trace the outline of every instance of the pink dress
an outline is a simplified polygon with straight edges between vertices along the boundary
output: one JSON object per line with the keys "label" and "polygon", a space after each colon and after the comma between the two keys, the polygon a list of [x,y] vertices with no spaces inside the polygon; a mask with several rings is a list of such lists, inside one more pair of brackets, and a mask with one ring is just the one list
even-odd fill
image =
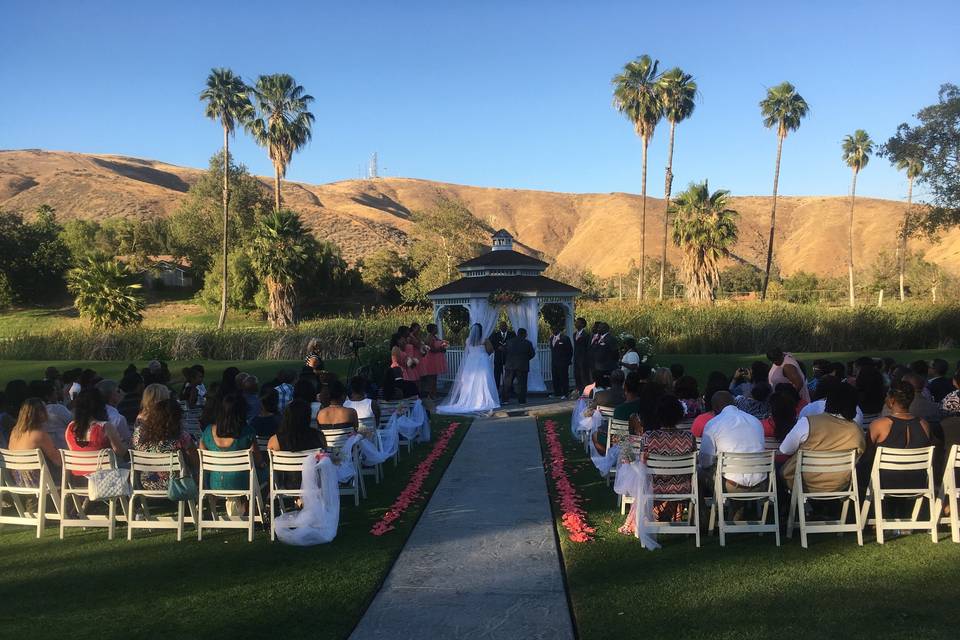
{"label": "pink dress", "polygon": [[429,336],[425,343],[431,348],[430,352],[422,358],[419,367],[421,376],[436,375],[440,375],[446,373],[447,369],[446,357],[443,345],[443,341],[434,336]]}
{"label": "pink dress", "polygon": [[807,388],[805,376],[797,360],[791,354],[785,353],[782,365],[772,365],[769,373],[768,380],[769,384],[775,388],[777,384],[783,383],[792,384],[783,372],[784,365],[791,365],[795,367],[802,379],[802,383],[798,392],[803,403],[810,403],[809,389]]}
{"label": "pink dress", "polygon": [[419,364],[408,368],[407,363],[411,358],[419,360],[421,355],[412,344],[406,344],[404,351],[404,358],[401,364],[403,375],[403,379],[407,381],[414,382],[418,382],[421,374]]}

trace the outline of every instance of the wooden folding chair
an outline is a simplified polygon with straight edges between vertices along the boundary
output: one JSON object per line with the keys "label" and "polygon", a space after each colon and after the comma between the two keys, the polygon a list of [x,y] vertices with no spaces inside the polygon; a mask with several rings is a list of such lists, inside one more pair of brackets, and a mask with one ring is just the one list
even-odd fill
{"label": "wooden folding chair", "polygon": [[304,461],[311,455],[315,455],[318,449],[299,452],[288,452],[268,450],[270,471],[268,484],[269,488],[270,514],[271,526],[270,531],[271,541],[275,541],[275,525],[278,506],[280,514],[285,511],[284,498],[298,498],[303,495],[302,488],[297,482],[297,488],[288,488],[283,481],[284,475],[290,473],[301,474]]}
{"label": "wooden folding chair", "polygon": [[945,465],[937,511],[942,514],[944,504],[948,506],[950,514],[938,520],[940,524],[949,524],[951,531],[951,538],[954,543],[960,543],[960,515],[957,510],[960,506],[960,488],[958,488],[957,475],[960,471],[960,445],[953,444],[950,448],[945,461]]}
{"label": "wooden folding chair", "polygon": [[[862,507],[862,514],[861,518],[863,526],[874,525],[878,544],[883,544],[885,530],[916,529],[929,529],[932,542],[937,542],[938,506],[934,489],[933,457],[935,448],[933,446],[911,449],[903,449],[878,446],[874,460],[870,481]],[[918,488],[884,488],[882,484],[881,471],[924,471],[926,476],[925,486]],[[884,497],[907,498],[914,498],[915,502],[911,518],[885,518],[883,514],[883,501]],[[929,509],[928,519],[923,520],[917,519],[925,499]],[[871,504],[874,508],[874,518],[867,519]]]}
{"label": "wooden folding chair", "polygon": [[[150,452],[130,450],[130,478],[132,490],[129,498],[127,530],[127,539],[132,541],[134,529],[175,529],[177,533],[177,542],[181,541],[185,523],[189,522],[196,525],[197,517],[197,503],[193,500],[171,501],[176,508],[174,516],[158,516],[151,513],[147,500],[161,500],[170,502],[167,488],[152,490],[144,489],[142,483],[142,473],[166,473],[176,477],[187,477],[190,473],[186,466],[181,452]],[[189,516],[185,513],[189,508]]]}
{"label": "wooden folding chair", "polygon": [[355,433],[352,428],[330,429],[322,431],[327,445],[327,452],[338,452],[341,459],[341,464],[349,460],[353,463],[356,471],[355,475],[347,483],[340,483],[340,495],[354,496],[355,507],[359,505],[361,495],[366,499],[366,491],[360,464],[359,447],[358,443],[354,443],[350,449],[346,450],[346,444]]}
{"label": "wooden folding chair", "polygon": [[[606,451],[608,456],[612,446],[618,445],[625,440],[629,434],[629,422],[626,420],[619,420],[612,418],[608,422],[606,438]],[[608,486],[612,483],[617,471],[617,461],[611,467],[606,477]]]}
{"label": "wooden folding chair", "polygon": [[[787,538],[792,538],[795,527],[799,526],[802,547],[807,548],[807,534],[856,532],[858,545],[863,546],[862,527],[858,487],[856,473],[856,450],[844,451],[816,451],[799,449],[797,453],[797,461],[794,476],[787,530]],[[824,473],[845,473],[850,475],[846,488],[827,492],[811,492],[806,489],[803,480],[805,474],[821,474]],[[842,501],[840,520],[818,521],[807,521],[805,507],[808,501]],[[846,523],[850,505],[853,506],[854,522]]]}
{"label": "wooden folding chair", "polygon": [[[108,531],[108,539],[113,540],[117,520],[126,520],[127,502],[125,498],[117,497],[104,500],[107,504],[108,511],[107,515],[87,513],[89,506],[87,479],[85,475],[101,469],[117,469],[116,459],[113,451],[108,449],[95,451],[75,451],[60,449],[62,463],[61,470],[60,503],[60,538],[63,539],[65,527],[106,527]],[[67,499],[71,500],[76,517],[70,517],[67,508]],[[120,505],[121,515],[117,514],[116,505]],[[82,475],[73,475],[75,471]]]}
{"label": "wooden folding chair", "polygon": [[[199,449],[200,472],[197,527],[198,541],[202,540],[202,529],[239,528],[248,530],[248,541],[253,542],[255,523],[263,523],[263,510],[262,497],[252,450],[218,452]],[[242,489],[218,489],[210,488],[208,474],[213,472],[246,474],[246,487]],[[244,498],[248,500],[247,511],[245,515],[217,517],[217,500],[221,498],[225,500]],[[210,519],[204,517],[205,507],[209,508]]]}
{"label": "wooden folding chair", "polygon": [[[41,449],[18,450],[0,449],[0,524],[12,524],[36,527],[37,539],[43,536],[46,519],[56,520],[60,519],[60,496]],[[19,473],[21,478],[36,475],[36,486],[23,486],[14,479],[14,472]],[[8,515],[3,512],[3,494],[9,494],[15,515]],[[48,512],[48,499],[53,505],[52,511]]]}
{"label": "wooden folding chair", "polygon": [[[720,545],[725,546],[726,533],[753,532],[759,533],[770,532],[775,533],[776,545],[780,546],[779,516],[774,458],[775,452],[771,450],[752,453],[720,452],[717,459],[714,480],[714,501],[710,508],[709,529],[712,533],[719,514]],[[727,520],[725,512],[729,502],[755,502],[762,501],[763,505],[760,520],[747,520],[743,521]],[[766,480],[744,492],[727,491],[724,477],[733,474],[743,475],[766,474]],[[768,524],[767,520],[772,505],[773,524]]]}

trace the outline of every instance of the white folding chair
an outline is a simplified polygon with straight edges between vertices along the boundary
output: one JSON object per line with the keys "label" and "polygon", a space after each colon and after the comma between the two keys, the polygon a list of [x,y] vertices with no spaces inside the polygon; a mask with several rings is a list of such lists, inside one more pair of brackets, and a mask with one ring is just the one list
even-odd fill
{"label": "white folding chair", "polygon": [[[629,436],[629,422],[626,420],[618,420],[611,417],[607,425],[606,444],[606,451],[608,456],[611,448],[618,445],[622,442]],[[617,471],[617,461],[615,461],[607,475],[606,479],[608,486],[612,483]]]}
{"label": "white folding chair", "polygon": [[280,474],[301,474],[304,461],[310,456],[316,454],[317,449],[299,452],[268,451],[270,472],[268,483],[269,488],[270,516],[271,525],[270,530],[271,541],[275,541],[275,525],[278,506],[280,514],[285,511],[284,498],[299,498],[302,494],[302,489],[297,482],[297,488],[288,488],[283,481],[286,476]]}
{"label": "white folding chair", "polygon": [[[37,527],[37,539],[43,536],[46,519],[60,519],[60,496],[41,449],[19,450],[0,449],[0,524],[13,524]],[[23,486],[14,480],[13,472],[20,473],[22,478],[36,474],[37,486]],[[3,510],[3,494],[9,494],[16,515],[4,515]],[[49,499],[54,507],[51,512],[47,511]]]}
{"label": "white folding chair", "polygon": [[[602,423],[608,425],[613,416],[615,407],[603,406],[597,405],[596,410],[600,414]],[[592,437],[593,433],[590,431],[583,431],[583,442],[586,453],[589,457],[592,445]]]}
{"label": "white folding chair", "polygon": [[[359,427],[370,429],[374,431],[373,443],[378,451],[382,451],[382,440],[380,431],[377,427],[376,418],[372,417],[359,419]],[[373,465],[363,465],[360,472],[365,476],[372,476],[376,484],[379,484],[383,475],[382,464],[380,463]]]}
{"label": "white folding chair", "polygon": [[[404,400],[400,401],[383,401],[379,402],[380,414],[378,429],[383,429],[387,427],[391,418],[400,406],[407,402]],[[395,466],[397,465],[399,457],[399,447],[406,447],[408,453],[412,452],[412,441],[402,437],[398,434],[398,442],[399,444],[397,453],[394,457]]]}
{"label": "white folding chair", "polygon": [[[61,517],[59,535],[63,540],[65,527],[106,527],[108,531],[108,539],[113,540],[117,520],[125,520],[127,505],[125,498],[117,497],[104,500],[107,504],[108,514],[87,514],[90,503],[88,496],[88,488],[85,475],[101,469],[117,469],[117,464],[113,450],[83,451],[75,451],[60,449],[62,463],[61,467],[60,510]],[[69,498],[77,517],[69,517],[67,507]],[[119,503],[121,512],[118,516],[116,507]],[[75,476],[73,472],[77,472],[83,475]]]}
{"label": "white folding chair", "polygon": [[676,429],[681,430],[690,431],[694,422],[694,418],[689,418],[679,422],[676,426]]}
{"label": "white folding chair", "polygon": [[[793,538],[794,527],[799,527],[802,547],[807,548],[807,534],[856,532],[858,545],[863,546],[859,493],[856,474],[856,451],[816,451],[799,449],[797,455],[787,528],[787,538]],[[826,492],[813,492],[806,489],[803,481],[805,474],[825,474],[823,473],[844,474],[848,476],[846,487]],[[840,520],[818,521],[807,521],[805,508],[808,501],[842,501]],[[855,522],[847,523],[847,516],[852,505]]]}
{"label": "white folding chair", "polygon": [[[759,533],[770,532],[775,533],[776,545],[780,546],[779,514],[774,461],[775,451],[769,451],[749,453],[729,452],[720,452],[717,459],[714,480],[714,501],[710,508],[709,529],[712,532],[719,516],[720,545],[725,546],[726,533],[753,532]],[[724,514],[729,502],[756,502],[763,501],[761,516],[759,520],[728,520]],[[724,477],[732,474],[743,475],[766,474],[766,480],[759,483],[749,491],[739,492],[726,490]],[[772,505],[773,523],[768,525],[767,520]]]}
{"label": "white folding chair", "polygon": [[669,456],[654,454],[648,454],[646,465],[649,473],[653,476],[652,480],[656,483],[656,476],[690,476],[691,488],[690,493],[654,493],[652,497],[654,502],[662,501],[673,502],[679,502],[686,505],[688,509],[688,517],[687,521],[652,522],[647,525],[658,533],[670,534],[695,535],[696,547],[700,547],[700,528],[698,498],[699,493],[698,484],[697,461],[697,454],[695,452],[682,456]]}
{"label": "white folding chair", "polygon": [[355,507],[359,505],[361,495],[366,499],[366,491],[360,464],[359,446],[356,442],[349,450],[345,449],[347,442],[354,434],[353,428],[329,429],[323,431],[327,451],[338,451],[342,463],[352,459],[356,472],[353,477],[345,483],[340,483],[340,495],[354,496]]}
{"label": "white folding chair", "polygon": [[[885,530],[916,529],[929,529],[932,542],[937,542],[938,511],[933,478],[933,446],[911,449],[903,449],[878,446],[871,474],[870,481],[862,507],[862,526],[875,525],[877,543],[883,544]],[[883,471],[924,471],[926,476],[925,486],[918,488],[883,488],[881,475]],[[883,514],[883,501],[884,497],[905,498],[915,498],[914,506],[911,518],[886,518]],[[924,500],[928,503],[929,512],[927,520],[918,519]],[[867,519],[871,504],[874,508],[874,518]]]}
{"label": "white folding chair", "polygon": [[[197,506],[193,499],[172,502],[176,507],[174,516],[162,516],[152,514],[148,504],[148,500],[171,502],[168,496],[168,489],[144,489],[141,476],[145,473],[164,473],[178,477],[187,477],[189,472],[184,463],[182,452],[150,452],[130,450],[130,478],[132,491],[129,500],[128,512],[130,516],[127,523],[127,538],[132,541],[134,529],[175,529],[177,533],[177,542],[181,541],[185,522],[189,522],[196,525],[197,515]],[[187,508],[190,513],[186,515]]]}
{"label": "white folding chair", "polygon": [[779,451],[779,447],[783,443],[775,438],[771,437],[765,437],[764,446],[765,451]]}
{"label": "white folding chair", "polygon": [[[263,523],[263,510],[262,497],[252,450],[215,452],[202,449],[198,451],[200,459],[200,472],[197,527],[198,541],[202,539],[202,529],[239,528],[248,530],[248,541],[253,542],[255,523]],[[216,489],[209,487],[208,474],[213,472],[244,474],[246,487],[241,489]],[[246,497],[248,502],[246,515],[217,517],[217,501],[220,497],[228,501]],[[205,519],[204,514],[207,507],[210,512],[210,519]]]}
{"label": "white folding chair", "polygon": [[940,524],[949,524],[951,531],[951,538],[954,543],[960,543],[960,515],[957,510],[960,506],[960,489],[957,482],[957,474],[960,470],[960,445],[953,444],[946,457],[940,497],[938,501],[938,513],[942,513],[942,507],[945,503],[949,508],[950,514],[940,519]]}

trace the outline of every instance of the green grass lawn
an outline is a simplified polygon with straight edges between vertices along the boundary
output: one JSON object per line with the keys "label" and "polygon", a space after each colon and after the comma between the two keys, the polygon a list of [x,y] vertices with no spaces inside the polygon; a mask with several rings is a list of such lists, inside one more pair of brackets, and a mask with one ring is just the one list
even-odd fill
{"label": "green grass lawn", "polygon": [[[105,529],[69,529],[63,542],[53,526],[39,541],[34,531],[5,524],[0,533],[0,638],[226,638],[346,638],[375,594],[417,520],[426,500],[417,503],[400,520],[396,530],[377,538],[368,532],[404,487],[414,466],[430,452],[431,444],[417,445],[412,456],[402,454],[399,468],[389,461],[384,466],[386,478],[380,485],[368,484],[369,498],[355,508],[351,499],[343,498],[338,536],[331,544],[302,548],[269,542],[269,533],[259,530],[253,543],[247,543],[245,530],[205,533],[202,543],[188,524],[183,542],[177,543],[174,532],[137,531],[132,542],[126,541],[126,529],[120,524],[116,541],[107,541]],[[426,495],[432,492],[469,426],[464,422],[424,486]],[[434,435],[452,420],[433,420]]]}
{"label": "green grass lawn", "polygon": [[809,550],[801,549],[798,536],[777,549],[772,535],[730,534],[725,548],[720,548],[717,536],[702,536],[702,547],[697,549],[692,536],[659,536],[664,548],[653,552],[642,549],[637,539],[616,533],[622,520],[612,488],[607,486],[570,433],[568,416],[556,416],[572,483],[584,498],[589,524],[597,528],[596,539],[588,543],[571,543],[557,520],[570,598],[580,637],[595,640],[605,638],[867,638],[957,638],[955,608],[960,592],[960,546],[952,543],[947,532],[936,545],[926,535],[916,534],[877,545],[870,533],[861,549],[852,534],[811,536]]}

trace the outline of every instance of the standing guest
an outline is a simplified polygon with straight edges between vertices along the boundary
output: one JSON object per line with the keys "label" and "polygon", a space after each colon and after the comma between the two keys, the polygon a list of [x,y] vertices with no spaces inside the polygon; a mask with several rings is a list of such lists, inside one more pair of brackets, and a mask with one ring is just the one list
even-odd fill
{"label": "standing guest", "polygon": [[594,337],[590,348],[591,358],[595,369],[608,373],[619,366],[620,356],[618,341],[611,333],[609,325],[604,322],[598,322],[597,327],[598,332]]}
{"label": "standing guest", "polygon": [[946,395],[953,390],[953,384],[951,380],[948,376],[948,364],[946,360],[938,358],[931,361],[931,370],[934,375],[927,383],[927,387],[934,402],[940,403]]}
{"label": "standing guest", "polygon": [[495,383],[501,386],[503,379],[503,374],[506,355],[506,344],[511,340],[516,337],[515,333],[509,329],[506,322],[501,322],[495,332],[488,339],[494,350],[494,367]]}
{"label": "standing guest", "polygon": [[[12,428],[7,448],[14,450],[25,450],[40,449],[48,465],[57,470],[61,465],[61,461],[58,447],[45,429],[45,425],[49,419],[45,405],[42,399],[33,397],[26,400],[21,406],[17,420]],[[13,472],[15,479],[20,486],[36,487],[39,483],[39,478],[36,473]]]}
{"label": "standing guest", "polygon": [[697,382],[694,377],[681,374],[675,381],[674,386],[674,394],[681,404],[683,408],[683,412],[682,421],[691,421],[704,412],[705,408],[704,402],[699,393]]}
{"label": "standing guest", "polygon": [[582,394],[585,387],[590,383],[592,374],[588,356],[588,351],[590,344],[590,337],[586,330],[587,324],[584,318],[580,317],[575,320],[575,332],[572,340],[574,348],[574,363],[575,381],[578,389]]}
{"label": "standing guest", "polygon": [[352,409],[357,413],[358,421],[372,420],[374,425],[378,424],[380,415],[379,407],[376,401],[368,396],[367,391],[367,382],[362,376],[356,376],[350,380],[349,387],[349,397],[343,404],[344,407]]}
{"label": "standing guest", "polygon": [[[133,449],[137,451],[166,453],[179,451],[183,453],[183,457],[189,471],[195,476],[200,463],[197,450],[192,437],[182,430],[183,411],[178,401],[171,397],[156,404],[144,420],[138,422],[133,433]],[[169,472],[145,472],[140,474],[140,481],[143,489],[155,491],[168,489],[169,484]]]}
{"label": "standing guest", "polygon": [[419,342],[411,335],[410,330],[406,327],[399,327],[398,332],[404,340],[403,345],[403,358],[401,365],[404,381],[415,390],[411,395],[419,395],[419,384],[420,372],[418,367],[421,356],[419,349]]}
{"label": "standing guest", "polygon": [[573,356],[573,346],[569,337],[565,335],[562,327],[557,326],[552,328],[552,333],[550,341],[551,349],[551,364],[553,387],[553,397],[566,398],[569,392],[569,371]]}
{"label": "standing guest", "polygon": [[632,337],[625,337],[623,340],[623,354],[619,363],[621,369],[625,376],[632,371],[637,371],[641,361],[640,355],[638,354],[636,340]]}
{"label": "standing guest", "polygon": [[346,391],[342,383],[338,380],[333,380],[328,384],[329,404],[318,412],[316,419],[317,427],[320,432],[324,448],[327,442],[323,438],[323,432],[334,429],[351,428],[355,431],[359,428],[358,414],[355,410],[344,406],[346,399]]}
{"label": "standing guest", "polygon": [[724,373],[717,371],[713,371],[708,376],[703,397],[705,411],[696,417],[693,422],[691,429],[691,433],[696,437],[702,437],[705,426],[715,415],[712,409],[712,399],[715,393],[719,391],[728,391],[729,381]]}
{"label": "standing guest", "polygon": [[516,382],[518,400],[521,405],[526,404],[527,398],[527,389],[530,361],[535,357],[536,353],[532,344],[527,338],[527,332],[525,328],[519,328],[516,336],[507,342],[505,349],[504,370],[500,396],[502,405],[509,404],[511,391]]}
{"label": "standing guest", "polygon": [[250,423],[259,438],[267,438],[273,435],[276,431],[281,418],[282,413],[279,409],[279,395],[276,388],[266,388],[258,398],[258,410],[256,415],[251,419]]}
{"label": "standing guest", "polygon": [[123,397],[117,406],[117,411],[126,419],[128,424],[134,424],[140,411],[140,407],[144,390],[144,386],[142,376],[134,370],[125,374],[121,380],[119,387],[123,393]]}
{"label": "standing guest", "polygon": [[311,338],[307,345],[307,354],[305,358],[305,366],[315,372],[324,370],[325,368],[324,362],[322,356],[322,344],[319,338]]}
{"label": "standing guest", "polygon": [[423,342],[427,351],[421,360],[420,366],[421,370],[421,391],[428,399],[435,399],[437,395],[437,386],[438,376],[447,372],[446,353],[448,343],[438,337],[439,329],[436,324],[431,323],[426,326],[427,334]]}
{"label": "standing guest", "polygon": [[407,355],[406,351],[408,331],[406,327],[400,327],[390,340],[391,354],[391,360],[389,372],[384,381],[384,397],[388,400],[400,399],[417,395],[418,391],[416,384],[408,380],[407,367]]}
{"label": "standing guest", "polygon": [[128,449],[132,441],[132,430],[125,417],[116,408],[123,397],[118,385],[114,380],[104,380],[98,381],[96,388],[104,399],[107,416],[107,420],[115,427],[118,433]]}
{"label": "standing guest", "polygon": [[310,404],[299,399],[293,399],[285,410],[279,423],[275,434],[270,437],[267,446],[269,450],[297,452],[318,449],[323,446],[322,437],[319,431],[311,426],[311,411]]}
{"label": "standing guest", "polygon": [[802,401],[810,402],[810,396],[806,381],[801,365],[793,355],[777,347],[767,351],[766,356],[772,364],[767,379],[770,385],[774,387],[778,384],[788,382],[796,388]]}
{"label": "standing guest", "polygon": [[66,448],[65,432],[68,425],[72,420],[72,414],[68,408],[58,401],[53,381],[49,379],[41,381],[35,381],[30,384],[30,396],[41,400],[45,403],[46,420],[43,426],[46,433],[57,448]]}
{"label": "standing guest", "polygon": [[201,405],[200,399],[199,388],[202,378],[200,372],[193,367],[186,367],[182,369],[182,374],[185,380],[179,399],[190,409],[194,409]]}
{"label": "standing guest", "polygon": [[[725,452],[749,453],[765,451],[764,433],[762,425],[757,418],[738,409],[734,404],[734,397],[728,391],[719,391],[712,397],[712,407],[715,417],[709,421],[704,429],[699,456],[700,467],[705,470],[712,469],[719,454]],[[754,474],[728,474],[724,476],[726,490],[732,492],[742,492],[749,491],[767,479],[764,473]],[[705,478],[707,486],[713,486],[713,476],[709,471]]]}
{"label": "standing guest", "polygon": [[[106,403],[97,388],[89,388],[81,391],[77,396],[74,403],[74,418],[65,431],[65,438],[69,449],[75,451],[97,451],[111,448],[118,460],[125,459],[127,452],[127,446],[118,433],[116,427],[106,419]],[[86,476],[90,472],[72,472],[78,476]]]}
{"label": "standing guest", "polygon": [[761,381],[753,384],[749,396],[737,396],[735,404],[741,410],[761,420],[765,419],[770,415],[769,398],[773,391],[769,383]]}

